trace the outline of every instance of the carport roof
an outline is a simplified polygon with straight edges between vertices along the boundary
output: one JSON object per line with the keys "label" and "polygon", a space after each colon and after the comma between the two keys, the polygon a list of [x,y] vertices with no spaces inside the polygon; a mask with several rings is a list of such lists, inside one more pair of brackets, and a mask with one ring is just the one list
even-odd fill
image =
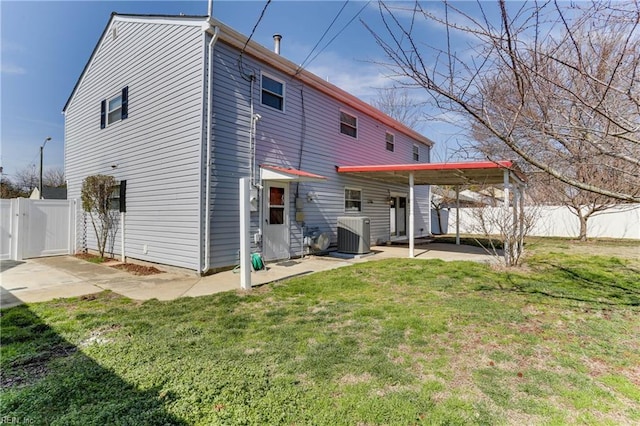
{"label": "carport roof", "polygon": [[505,170],[509,171],[510,180],[516,180],[519,184],[525,180],[520,169],[511,161],[482,161],[478,162],[428,163],[385,165],[336,166],[337,172],[346,174],[357,175],[368,178],[397,183],[408,183],[410,174],[413,174],[415,185],[453,185],[476,184],[504,184],[504,174]]}

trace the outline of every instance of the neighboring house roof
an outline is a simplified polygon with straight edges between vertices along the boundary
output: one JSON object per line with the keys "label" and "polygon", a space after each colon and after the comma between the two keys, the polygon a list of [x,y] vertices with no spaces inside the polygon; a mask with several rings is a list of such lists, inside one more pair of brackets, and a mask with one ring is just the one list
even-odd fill
{"label": "neighboring house roof", "polygon": [[[455,204],[456,196],[456,191],[444,188],[441,186],[433,186],[431,190],[432,192],[432,197],[436,200],[441,203],[445,201],[447,202],[443,204],[448,204],[450,203]],[[482,203],[481,195],[472,191],[467,190],[458,192],[458,198],[461,204],[475,204]]]}
{"label": "neighboring house roof", "polygon": [[67,187],[51,187],[43,186],[43,199],[58,199],[67,200]]}
{"label": "neighboring house roof", "polygon": [[40,192],[38,188],[37,187],[33,189],[29,197],[29,199],[40,199]]}
{"label": "neighboring house roof", "polygon": [[254,41],[247,42],[247,37],[218,20],[204,16],[149,15],[121,15],[113,13],[81,74],[68,100],[63,108],[63,113],[67,110],[85,74],[110,26],[114,20],[147,22],[168,23],[183,25],[202,26],[203,30],[213,26],[219,28],[219,39],[240,50],[244,47],[244,53],[253,57],[291,76],[333,98],[347,105],[380,121],[390,128],[398,131],[428,146],[432,146],[433,142],[425,136],[406,126],[365,102],[310,72],[302,69],[297,65]]}
{"label": "neighboring house roof", "polygon": [[[44,186],[42,192],[42,199],[56,199],[67,200],[67,187],[52,187]],[[40,199],[40,193],[38,188],[34,188],[34,189],[30,195],[29,199]]]}

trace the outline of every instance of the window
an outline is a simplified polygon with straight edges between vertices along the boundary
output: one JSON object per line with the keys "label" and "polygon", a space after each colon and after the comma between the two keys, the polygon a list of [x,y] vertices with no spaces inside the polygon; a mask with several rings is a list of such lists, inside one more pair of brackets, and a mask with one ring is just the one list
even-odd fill
{"label": "window", "polygon": [[357,118],[347,113],[340,111],[340,131],[341,133],[352,137],[357,138]]}
{"label": "window", "polygon": [[284,83],[262,74],[261,79],[261,104],[283,111],[284,109]]}
{"label": "window", "polygon": [[417,145],[413,145],[413,160],[415,161],[419,161],[419,147]]}
{"label": "window", "polygon": [[362,203],[361,199],[362,191],[359,189],[355,189],[345,188],[345,212],[361,212]]}
{"label": "window", "polygon": [[118,96],[113,98],[108,101],[108,107],[107,124],[111,124],[117,121],[121,120],[122,114],[122,96]]}
{"label": "window", "polygon": [[126,180],[123,180],[113,187],[109,196],[108,202],[110,210],[118,210],[121,212],[126,212]]}
{"label": "window", "polygon": [[386,141],[386,150],[392,152],[394,151],[395,142],[393,134],[387,132],[385,137]]}
{"label": "window", "polygon": [[128,86],[123,88],[120,94],[111,98],[107,99],[101,101],[101,128],[105,128],[107,126],[124,119],[128,118]]}
{"label": "window", "polygon": [[280,225],[284,224],[285,214],[285,188],[279,187],[269,187],[269,225]]}

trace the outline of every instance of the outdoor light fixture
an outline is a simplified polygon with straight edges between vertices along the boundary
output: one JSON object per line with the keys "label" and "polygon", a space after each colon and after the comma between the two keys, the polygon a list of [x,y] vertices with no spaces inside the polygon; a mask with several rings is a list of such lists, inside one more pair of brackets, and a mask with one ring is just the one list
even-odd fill
{"label": "outdoor light fixture", "polygon": [[49,135],[44,141],[40,148],[40,164],[39,185],[39,198],[42,199],[43,197],[42,190],[43,192],[43,151],[45,146],[47,142],[51,140],[52,139]]}

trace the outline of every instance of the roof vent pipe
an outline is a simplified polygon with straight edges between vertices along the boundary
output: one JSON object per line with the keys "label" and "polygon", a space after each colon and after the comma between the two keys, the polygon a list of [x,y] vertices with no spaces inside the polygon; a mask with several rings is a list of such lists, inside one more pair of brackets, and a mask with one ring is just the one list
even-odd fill
{"label": "roof vent pipe", "polygon": [[279,55],[280,53],[280,44],[282,37],[283,36],[279,34],[275,34],[273,35],[274,43],[274,52]]}
{"label": "roof vent pipe", "polygon": [[208,17],[210,18],[212,17],[213,9],[213,0],[208,0]]}

